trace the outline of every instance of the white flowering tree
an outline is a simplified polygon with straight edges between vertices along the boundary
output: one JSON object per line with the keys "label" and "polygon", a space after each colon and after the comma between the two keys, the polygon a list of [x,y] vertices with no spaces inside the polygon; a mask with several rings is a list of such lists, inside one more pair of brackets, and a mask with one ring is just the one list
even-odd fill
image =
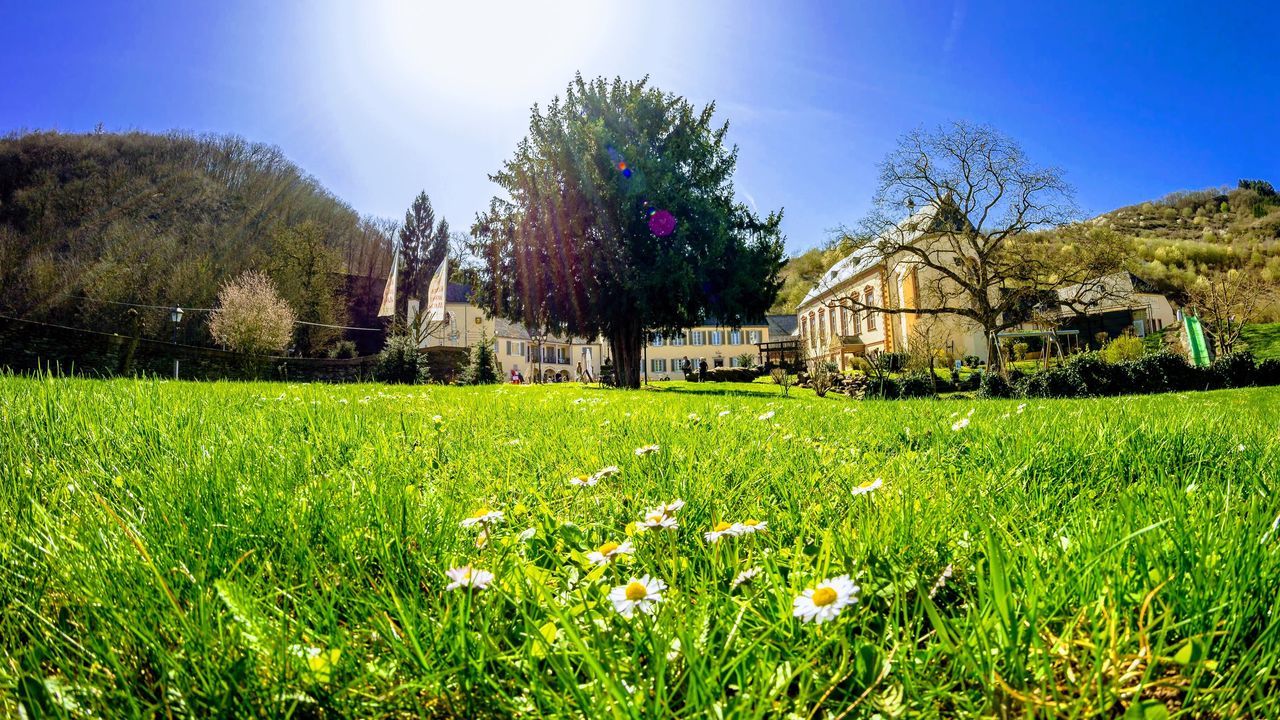
{"label": "white flowering tree", "polygon": [[249,271],[223,284],[218,296],[218,304],[210,319],[210,332],[218,343],[232,350],[252,355],[261,355],[284,350],[290,342],[296,318],[294,311],[279,295],[270,279],[263,273]]}

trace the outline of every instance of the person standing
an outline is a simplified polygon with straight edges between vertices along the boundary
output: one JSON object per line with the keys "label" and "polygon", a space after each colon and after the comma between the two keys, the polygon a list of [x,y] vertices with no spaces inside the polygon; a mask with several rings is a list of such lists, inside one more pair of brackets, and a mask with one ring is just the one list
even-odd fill
{"label": "person standing", "polygon": [[699,382],[705,382],[708,369],[708,365],[705,358],[700,358],[699,363]]}
{"label": "person standing", "polygon": [[689,380],[692,373],[692,365],[688,356],[684,356],[681,365],[681,370],[686,381]]}

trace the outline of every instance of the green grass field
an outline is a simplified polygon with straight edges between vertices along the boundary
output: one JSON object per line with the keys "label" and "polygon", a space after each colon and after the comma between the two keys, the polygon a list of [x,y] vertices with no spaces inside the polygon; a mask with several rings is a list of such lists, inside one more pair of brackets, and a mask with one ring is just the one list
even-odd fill
{"label": "green grass field", "polygon": [[[648,717],[1275,717],[1280,703],[1280,477],[1280,390],[1270,389],[1073,401],[854,401],[754,385],[669,385],[637,392],[565,386],[467,388],[0,379],[0,715],[107,717],[147,716]],[[841,582],[829,623],[806,623],[792,615],[795,598],[809,588],[813,607],[832,598],[826,579],[845,575],[859,587],[854,603]],[[469,563],[496,576],[486,590],[448,589],[447,570]],[[676,530],[636,530],[648,509],[680,498]],[[635,551],[615,564],[594,566],[587,553],[626,539]],[[717,524],[750,520],[767,522],[765,531],[704,538]],[[459,523],[485,507],[505,515],[485,536]],[[659,603],[641,599],[631,579],[665,581]],[[614,608],[613,589],[642,606],[627,619]],[[569,482],[609,466],[620,471],[590,487]]]}
{"label": "green grass field", "polygon": [[1280,323],[1246,325],[1243,329],[1241,337],[1247,349],[1258,359],[1280,359]]}

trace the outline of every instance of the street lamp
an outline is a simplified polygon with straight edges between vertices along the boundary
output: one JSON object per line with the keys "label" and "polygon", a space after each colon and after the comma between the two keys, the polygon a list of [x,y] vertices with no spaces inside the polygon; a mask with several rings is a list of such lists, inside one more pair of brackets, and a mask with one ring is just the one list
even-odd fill
{"label": "street lamp", "polygon": [[184,312],[180,307],[174,307],[170,314],[170,319],[173,324],[173,343],[175,346],[174,369],[174,380],[178,379],[179,373],[179,360],[177,356],[176,347],[178,340],[178,333],[181,320],[183,316]]}

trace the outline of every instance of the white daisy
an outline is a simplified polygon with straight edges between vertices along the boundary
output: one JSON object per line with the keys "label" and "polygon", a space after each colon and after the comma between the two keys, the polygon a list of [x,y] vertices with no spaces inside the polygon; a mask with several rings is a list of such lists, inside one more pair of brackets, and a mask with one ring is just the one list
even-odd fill
{"label": "white daisy", "polygon": [[601,469],[591,476],[594,481],[597,481],[609,478],[619,474],[621,470],[616,466],[608,466]]}
{"label": "white daisy", "polygon": [[432,418],[433,423],[440,425],[444,423],[444,418],[440,415],[433,415]]}
{"label": "white daisy", "polygon": [[704,533],[705,540],[710,543],[715,543],[725,536],[734,534],[735,525],[723,521],[716,524],[711,531]]}
{"label": "white daisy", "polygon": [[631,618],[636,610],[646,614],[652,614],[656,608],[656,604],[662,601],[662,591],[668,587],[663,581],[646,575],[640,578],[632,578],[627,584],[614,587],[609,594],[609,598],[617,612],[626,618]]}
{"label": "white daisy", "polygon": [[730,587],[735,589],[741,585],[750,581],[762,572],[762,568],[757,566],[742,571],[734,578]]}
{"label": "white daisy", "polygon": [[832,620],[847,606],[856,602],[860,588],[852,582],[848,574],[824,580],[814,587],[807,589],[793,600],[793,615],[805,622],[814,622],[819,624]]}
{"label": "white daisy", "polygon": [[487,507],[483,507],[471,515],[460,522],[461,527],[466,527],[479,526],[482,528],[502,522],[504,518],[504,512],[491,510]]}
{"label": "white daisy", "polygon": [[574,476],[569,479],[569,484],[580,487],[586,487],[593,486],[597,483],[599,478],[594,475],[588,476],[582,475],[584,476]]}
{"label": "white daisy", "polygon": [[1017,407],[1016,411],[1019,415],[1024,412],[1027,406],[1027,403],[1020,403]]}
{"label": "white daisy", "polygon": [[724,410],[719,413],[718,412],[718,417],[723,417],[727,416],[731,414],[731,410]]}
{"label": "white daisy", "polygon": [[520,533],[518,537],[520,541],[527,541],[531,539],[536,536],[537,531],[535,527],[530,527]]}
{"label": "white daisy", "polygon": [[883,483],[882,479],[876,478],[875,480],[862,483],[852,490],[852,495],[855,496],[866,494],[874,491],[882,487]]}
{"label": "white daisy", "polygon": [[767,530],[767,521],[760,521],[753,519],[748,519],[740,523],[735,523],[731,529],[730,534],[737,536],[746,535]]}
{"label": "white daisy", "polygon": [[494,579],[494,574],[488,571],[475,568],[469,565],[448,569],[446,573],[452,581],[446,588],[447,591],[463,588],[473,588],[478,590],[487,588]]}
{"label": "white daisy", "polygon": [[758,420],[762,421],[766,421],[771,419],[775,416],[775,412],[771,410],[758,416]]}
{"label": "white daisy", "polygon": [[688,418],[690,420],[696,422],[700,420],[700,416],[696,413],[689,413]]}
{"label": "white daisy", "polygon": [[929,592],[929,597],[934,598],[939,591],[945,586],[949,578],[951,578],[953,573],[953,566],[949,564],[943,571]]}
{"label": "white daisy", "polygon": [[588,553],[587,558],[595,565],[603,565],[617,560],[623,555],[634,553],[634,547],[630,541],[624,541],[623,543],[607,542],[603,544],[596,550]]}
{"label": "white daisy", "polygon": [[969,425],[970,421],[967,416],[952,424],[952,430],[957,432],[963,429]]}
{"label": "white daisy", "polygon": [[638,525],[638,529],[664,529],[673,530],[677,528],[677,521],[675,515],[684,505],[684,500],[677,499],[646,512],[644,519]]}
{"label": "white daisy", "polygon": [[657,452],[660,450],[660,446],[656,444],[639,447],[635,451],[635,456],[646,456]]}

